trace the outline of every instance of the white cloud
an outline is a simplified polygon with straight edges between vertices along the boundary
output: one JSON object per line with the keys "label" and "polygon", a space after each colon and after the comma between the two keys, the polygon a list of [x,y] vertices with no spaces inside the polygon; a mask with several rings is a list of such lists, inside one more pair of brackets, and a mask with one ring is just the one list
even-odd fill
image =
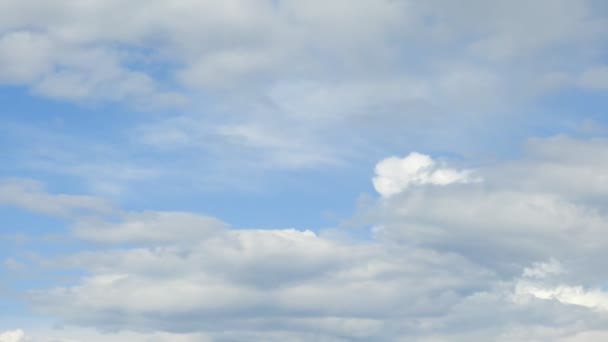
{"label": "white cloud", "polygon": [[[161,1],[88,1],[86,5],[60,0],[51,5],[32,0],[4,2],[0,10],[0,83],[30,86],[35,94],[76,102],[107,101],[125,103],[147,109],[168,105],[181,105],[185,124],[175,122],[173,114],[148,117],[125,129],[132,145],[116,144],[112,148],[164,153],[164,157],[198,148],[198,161],[205,166],[214,158],[213,176],[235,170],[293,169],[344,165],[383,156],[377,150],[416,149],[453,149],[452,139],[420,139],[420,126],[429,137],[445,133],[445,127],[479,125],[478,118],[494,117],[566,83],[580,86],[575,75],[598,63],[593,52],[604,44],[603,20],[591,1],[567,2],[501,1],[493,6],[481,1],[469,0],[461,7],[434,0],[422,4],[414,1],[362,0],[355,5],[350,2],[294,1],[183,1],[176,5]],[[201,177],[202,172],[183,176],[183,167],[164,164],[155,167],[177,173],[173,179]],[[121,185],[100,181],[93,185],[106,193],[121,193]],[[89,154],[82,152],[78,159],[95,166]],[[111,164],[121,164],[124,160],[112,160]],[[239,173],[227,179],[243,178]],[[78,172],[80,178],[89,174]]]}
{"label": "white cloud", "polygon": [[24,331],[17,329],[19,330],[15,330],[0,332],[0,342],[25,342],[26,340]]}
{"label": "white cloud", "polygon": [[[586,182],[601,177],[606,159],[601,151],[599,142],[569,140],[567,145],[575,149],[570,154],[567,148],[560,149],[563,139],[548,138],[541,144],[548,152],[525,158],[520,164],[512,162],[476,170],[484,183],[468,183],[461,186],[416,186],[384,198],[369,219],[378,226],[376,231],[380,239],[429,247],[460,254],[512,276],[536,261],[554,258],[568,263],[567,268],[574,269],[581,280],[586,279],[583,285],[593,285],[597,280],[597,273],[592,270],[597,264],[590,265],[578,259],[576,255],[593,255],[602,260],[604,253],[603,245],[607,242],[603,228],[608,220],[599,191],[601,187],[586,186]],[[589,175],[573,182],[571,177],[577,177],[582,167]],[[581,162],[586,156],[595,161],[589,163]],[[572,186],[563,184],[572,181]],[[562,154],[549,154],[558,151]]]}
{"label": "white cloud", "polygon": [[558,277],[566,272],[558,261],[553,259],[548,262],[535,263],[531,268],[525,268],[520,279],[515,282],[514,291],[514,300],[520,302],[524,302],[531,297],[547,300],[554,300],[564,304],[575,305],[598,310],[608,311],[608,292],[602,290],[598,288],[592,289],[586,289],[581,285],[574,286],[561,283]]}
{"label": "white cloud", "polygon": [[[33,303],[43,312],[63,319],[68,323],[112,329],[122,329],[206,332],[220,340],[223,333],[246,336],[253,333],[271,336],[282,331],[296,338],[313,330],[319,339],[368,338],[382,335],[388,320],[401,315],[437,314],[459,300],[452,292],[474,287],[478,280],[491,278],[491,272],[475,267],[459,257],[427,251],[401,248],[392,252],[375,245],[350,245],[321,238],[311,232],[291,230],[251,231],[228,231],[194,245],[181,244],[162,248],[140,248],[121,251],[94,252],[74,255],[73,261],[92,273],[78,284],[33,294]],[[432,275],[427,273],[428,267],[433,267]]]}
{"label": "white cloud", "polygon": [[[571,70],[570,64],[576,64],[576,70],[591,59],[575,53],[580,45],[590,49],[602,40],[602,20],[592,15],[594,8],[592,2],[540,1],[532,5],[524,1],[500,1],[495,7],[476,0],[469,0],[463,7],[432,1],[421,4],[411,1],[363,0],[355,4],[338,0],[330,4],[316,0],[301,4],[296,1],[225,1],[220,4],[213,1],[184,1],[178,5],[156,0],[144,2],[90,1],[83,5],[64,0],[56,1],[51,6],[28,0],[2,4],[0,34],[0,78],[5,82],[29,85],[43,95],[77,101],[96,99],[134,103],[139,106],[182,103],[189,98],[195,102],[200,90],[226,90],[222,97],[232,99],[243,94],[266,96],[279,84],[319,83],[319,89],[354,88],[348,101],[340,101],[347,108],[383,93],[376,84],[391,84],[397,79],[417,79],[434,92],[427,106],[464,111],[494,108],[508,103],[500,99],[512,97],[521,86],[549,74]],[[522,76],[504,68],[503,63],[512,60],[527,66]],[[391,110],[405,116],[426,116],[427,111],[415,115],[401,102]],[[557,62],[535,68],[543,55]],[[472,54],[480,60],[478,64],[467,63]],[[330,117],[345,112],[344,108],[338,108],[338,113],[326,113]],[[523,16],[520,8],[527,8]]]}
{"label": "white cloud", "polygon": [[467,183],[477,181],[472,175],[470,170],[458,170],[445,167],[428,156],[417,152],[413,152],[404,158],[392,157],[379,161],[375,168],[376,175],[373,180],[374,187],[381,195],[387,197],[401,192],[406,190],[412,186],[429,184],[430,185],[443,186],[456,183]]}
{"label": "white cloud", "polygon": [[580,286],[567,286],[563,285],[557,286],[543,286],[542,284],[538,284],[522,281],[517,284],[516,291],[516,296],[521,296],[530,295],[541,299],[550,300],[556,300],[562,303],[567,304],[577,305],[594,309],[604,310],[604,311],[608,310],[608,293],[597,289],[587,290]]}
{"label": "white cloud", "polygon": [[[504,172],[513,168],[515,162],[475,169],[485,182],[461,183],[457,186],[444,186],[432,176],[437,170],[451,169],[423,154],[395,160],[410,182],[406,190],[379,199],[366,213],[366,222],[377,226],[368,240],[342,238],[349,233],[333,234],[294,229],[238,230],[210,217],[184,212],[123,212],[93,220],[74,217],[73,237],[101,243],[95,250],[76,252],[44,260],[44,268],[77,269],[87,274],[66,283],[39,289],[28,294],[34,309],[66,325],[64,339],[79,341],[71,327],[78,326],[120,332],[113,337],[136,341],[184,339],[222,341],[245,340],[293,340],[346,341],[355,339],[426,341],[512,341],[527,340],[584,341],[586,332],[605,333],[608,322],[606,293],[602,288],[606,238],[603,230],[608,220],[600,202],[581,193],[582,201],[571,198],[551,182],[538,186],[541,176],[529,171],[526,182],[506,181]],[[589,156],[597,159],[587,167],[603,171],[602,143],[562,138],[536,140],[517,168],[533,171],[536,164],[578,165]],[[46,342],[43,335],[33,332],[31,336]],[[553,153],[556,148],[569,153]]]}

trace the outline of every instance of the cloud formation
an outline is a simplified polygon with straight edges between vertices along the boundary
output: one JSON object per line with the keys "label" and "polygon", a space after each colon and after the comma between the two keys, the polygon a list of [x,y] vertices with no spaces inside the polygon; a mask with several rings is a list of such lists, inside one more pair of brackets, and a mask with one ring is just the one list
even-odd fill
{"label": "cloud formation", "polygon": [[[6,228],[26,214],[51,216],[54,235],[0,250],[2,286],[23,295],[37,314],[63,327],[64,331],[17,325],[25,329],[0,333],[0,342],[113,341],[415,341],[595,341],[608,339],[608,292],[604,286],[607,249],[608,141],[579,131],[582,115],[570,113],[561,100],[579,109],[602,113],[602,107],[587,106],[608,89],[605,55],[608,27],[605,4],[595,0],[466,0],[462,2],[393,0],[224,0],[130,0],[0,1],[0,85],[28,99],[0,124],[2,177],[14,173],[42,180],[8,179],[0,182],[0,205],[8,207]],[[350,177],[366,177],[378,194],[365,194],[352,218],[327,230],[302,224],[311,204],[308,189],[338,202],[368,186],[348,184]],[[244,207],[258,199],[230,192],[241,183],[269,196],[248,209],[288,224],[249,225]],[[520,154],[512,147],[533,134],[544,137],[528,139]],[[203,213],[207,206],[229,216],[218,218]],[[441,156],[462,156],[457,164]],[[277,182],[265,188],[261,176]],[[283,178],[298,185],[284,188]],[[550,136],[558,130],[572,134]]]}
{"label": "cloud formation", "polygon": [[0,332],[0,342],[25,342],[26,340],[24,331],[17,329],[19,330],[12,330],[8,331]]}
{"label": "cloud formation", "polygon": [[[506,182],[498,167],[476,169],[485,182],[461,182],[454,188],[431,176],[446,167],[421,154],[411,154],[403,159],[393,159],[397,167],[392,175],[406,178],[407,189],[379,198],[362,219],[374,226],[369,240],[345,238],[349,233],[336,234],[294,229],[236,229],[215,219],[193,213],[169,212],[126,212],[106,218],[73,218],[73,238],[102,243],[102,249],[70,253],[45,262],[46,267],[87,271],[77,282],[30,292],[29,298],[38,312],[59,319],[62,323],[116,332],[116,338],[134,332],[143,340],[158,331],[194,341],[271,340],[294,340],[345,341],[364,340],[393,341],[401,339],[412,341],[505,341],[528,340],[583,341],[590,336],[601,336],[608,331],[607,293],[601,286],[606,240],[602,230],[608,220],[599,202],[572,200],[556,188],[537,188],[535,178],[523,183]],[[531,170],[552,160],[558,167],[578,164],[567,155],[552,155],[548,151],[562,146],[562,140],[551,138],[534,143],[543,145],[547,153],[535,154],[536,160],[522,159],[517,167]],[[569,139],[581,151],[592,152],[596,142]],[[503,164],[505,170],[515,167],[512,162]]]}
{"label": "cloud formation", "polygon": [[413,152],[404,158],[392,157],[383,160],[378,163],[375,168],[376,175],[373,180],[374,188],[383,196],[387,197],[401,192],[412,186],[429,184],[430,185],[443,186],[456,183],[467,183],[475,181],[469,170],[458,170],[445,167],[438,163],[428,156],[420,153]]}
{"label": "cloud formation", "polygon": [[[538,98],[567,87],[604,90],[600,47],[605,41],[606,20],[600,14],[602,5],[594,1],[539,1],[532,5],[525,1],[500,1],[495,7],[476,0],[467,0],[462,8],[439,1],[420,3],[415,1],[363,0],[354,5],[346,1],[325,2],[316,0],[304,4],[291,0],[223,1],[184,1],[177,5],[159,1],[88,1],[86,5],[60,0],[47,4],[29,0],[2,4],[0,22],[0,83],[30,87],[35,94],[68,101],[91,103],[118,103],[146,110],[179,106],[181,116],[165,115],[136,124],[131,131],[138,145],[157,151],[199,153],[201,158],[221,155],[226,164],[235,163],[247,167],[288,169],[319,168],[368,157],[362,152],[389,145],[401,150],[411,144],[437,145],[442,142],[416,138],[420,127],[438,134],[447,126],[483,120],[489,126],[506,111],[516,113],[521,104],[534,103]],[[441,147],[452,146],[448,138]],[[524,118],[509,114],[516,121]]]}

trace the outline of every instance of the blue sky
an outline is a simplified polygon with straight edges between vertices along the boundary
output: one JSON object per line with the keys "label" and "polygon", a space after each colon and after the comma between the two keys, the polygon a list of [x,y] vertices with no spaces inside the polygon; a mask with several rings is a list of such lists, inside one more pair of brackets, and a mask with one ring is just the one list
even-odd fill
{"label": "blue sky", "polygon": [[608,219],[608,120],[606,116],[608,84],[608,9],[603,2],[590,0],[492,1],[329,0],[127,1],[11,0],[0,3],[0,342],[113,341],[596,341],[608,338],[608,298],[605,269]]}

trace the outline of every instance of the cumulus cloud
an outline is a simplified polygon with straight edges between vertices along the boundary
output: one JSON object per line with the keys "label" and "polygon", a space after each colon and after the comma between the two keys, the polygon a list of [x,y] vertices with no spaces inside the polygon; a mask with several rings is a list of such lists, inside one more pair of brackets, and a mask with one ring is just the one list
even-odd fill
{"label": "cumulus cloud", "polygon": [[377,192],[386,197],[402,192],[412,186],[429,184],[430,185],[443,186],[455,183],[467,183],[475,181],[470,170],[458,170],[445,167],[428,156],[420,153],[413,152],[404,158],[392,157],[383,160],[378,163],[375,168],[376,175],[373,180],[373,185]]}
{"label": "cumulus cloud", "polygon": [[[117,217],[75,227],[75,237],[109,244],[101,249],[64,255],[46,263],[55,267],[87,271],[78,281],[30,292],[29,297],[35,309],[68,325],[82,326],[123,333],[137,332],[136,341],[160,331],[170,336],[217,341],[246,340],[292,340],[347,341],[351,340],[406,341],[508,341],[531,340],[584,341],[585,336],[601,336],[608,331],[607,295],[601,286],[606,239],[602,229],[608,221],[599,202],[572,200],[558,190],[512,187],[495,168],[475,170],[485,182],[464,182],[455,187],[426,183],[438,169],[448,168],[419,153],[409,160],[405,168],[416,181],[405,190],[377,200],[366,219],[375,225],[369,240],[344,239],[340,236],[298,229],[238,230],[209,217],[188,213],[158,212],[126,212]],[[594,149],[594,142],[577,141],[580,150]],[[537,163],[561,157],[546,154]],[[566,155],[559,160],[566,164],[577,164]],[[559,142],[549,137],[547,144]]]}
{"label": "cumulus cloud", "polygon": [[[61,318],[69,323],[108,329],[151,331],[158,329],[174,332],[206,331],[221,340],[222,331],[243,336],[255,332],[261,336],[287,332],[292,336],[307,336],[309,331],[322,340],[381,337],[387,326],[400,330],[400,320],[391,323],[392,319],[404,315],[437,315],[459,301],[454,292],[465,292],[492,277],[491,272],[477,267],[457,256],[416,249],[385,250],[374,244],[351,245],[325,239],[311,232],[291,230],[227,231],[216,237],[200,242],[195,246],[182,244],[161,248],[140,248],[122,251],[93,252],[74,256],[73,260],[93,273],[76,286],[69,286],[31,294],[34,305],[42,312]],[[431,274],[426,273],[429,266],[435,270]]]}
{"label": "cumulus cloud", "polygon": [[[538,142],[547,152],[535,154],[534,158],[526,158],[520,163],[509,163],[484,169],[477,170],[484,182],[467,183],[457,187],[443,186],[413,187],[386,198],[379,207],[374,219],[381,222],[376,229],[378,236],[389,241],[396,240],[458,253],[512,277],[519,273],[522,269],[539,260],[555,258],[567,264],[566,268],[575,270],[578,277],[592,284],[598,280],[592,266],[580,259],[579,255],[603,255],[603,245],[607,243],[603,228],[608,218],[602,205],[603,201],[598,194],[601,187],[587,186],[586,181],[594,182],[592,175],[601,176],[605,159],[599,151],[592,158],[596,161],[582,164],[580,159],[584,154],[553,154],[563,143],[563,139],[549,138]],[[597,141],[582,141],[567,139],[569,146],[588,153],[596,149]],[[577,183],[564,186],[583,169],[589,174]]]}

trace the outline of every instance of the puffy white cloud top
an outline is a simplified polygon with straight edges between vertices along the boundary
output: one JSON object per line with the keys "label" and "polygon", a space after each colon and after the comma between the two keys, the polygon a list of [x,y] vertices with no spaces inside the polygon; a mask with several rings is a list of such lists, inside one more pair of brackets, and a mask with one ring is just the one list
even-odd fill
{"label": "puffy white cloud top", "polygon": [[446,167],[432,159],[430,156],[413,152],[403,158],[393,157],[387,158],[381,161],[376,165],[375,170],[376,175],[373,179],[373,184],[377,192],[386,197],[402,192],[412,186],[429,184],[441,186],[456,183],[466,183],[475,181],[471,174],[471,170],[458,170]]}

